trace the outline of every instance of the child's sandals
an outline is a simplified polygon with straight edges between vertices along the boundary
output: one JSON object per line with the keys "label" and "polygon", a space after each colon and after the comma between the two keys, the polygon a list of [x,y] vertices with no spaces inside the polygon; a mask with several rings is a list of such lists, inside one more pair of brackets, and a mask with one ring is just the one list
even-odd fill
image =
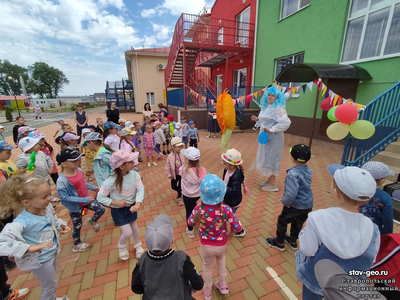
{"label": "child's sandals", "polygon": [[136,258],[139,259],[140,259],[140,258],[144,253],[145,252],[143,248],[142,249],[142,244],[140,241],[139,244],[135,245],[134,247],[136,251]]}
{"label": "child's sandals", "polygon": [[100,227],[98,223],[93,221],[92,218],[88,218],[90,219],[87,219],[87,222],[91,227],[95,233],[99,232],[100,231]]}
{"label": "child's sandals", "polygon": [[217,289],[218,289],[221,294],[229,294],[229,290],[228,286],[226,282],[222,283],[221,284],[218,280],[216,283],[215,281],[215,285]]}
{"label": "child's sandals", "polygon": [[207,300],[212,300],[212,288],[208,288],[204,287],[203,294],[204,299]]}
{"label": "child's sandals", "polygon": [[126,250],[126,245],[121,245],[120,246],[119,241],[117,245],[119,252],[119,258],[122,260],[128,260],[129,258],[129,253],[127,249]]}
{"label": "child's sandals", "polygon": [[72,248],[72,252],[83,252],[88,251],[91,247],[91,245],[87,243],[81,243],[77,245]]}

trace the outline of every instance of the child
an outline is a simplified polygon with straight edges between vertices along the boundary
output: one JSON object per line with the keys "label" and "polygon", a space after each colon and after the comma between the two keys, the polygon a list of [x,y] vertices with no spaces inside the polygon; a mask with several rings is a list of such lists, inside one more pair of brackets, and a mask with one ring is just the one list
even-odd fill
{"label": "child", "polygon": [[181,134],[182,142],[184,143],[185,149],[188,147],[188,131],[189,127],[187,123],[186,125],[186,118],[187,117],[183,116],[181,118]]}
{"label": "child", "polygon": [[66,147],[70,147],[78,149],[79,145],[78,146],[78,141],[80,138],[80,136],[78,136],[72,133],[65,133],[60,140],[61,144],[61,149],[65,149]]}
{"label": "child", "polygon": [[143,162],[142,158],[141,160],[142,148],[142,140],[143,132],[141,131],[141,127],[139,122],[135,121],[134,123],[133,121],[133,131],[136,131],[136,133],[133,137],[133,143],[135,147],[138,151],[139,153],[139,157],[138,161],[141,162]]}
{"label": "child", "polygon": [[153,113],[153,114],[150,115],[150,124],[153,125],[157,120],[158,122],[158,118],[157,115]]}
{"label": "child", "polygon": [[177,137],[182,138],[182,134],[181,130],[182,124],[179,122],[178,121],[175,125],[175,128],[173,133],[173,137]]}
{"label": "child", "polygon": [[177,137],[172,137],[171,142],[172,152],[168,155],[167,160],[165,167],[166,176],[171,180],[171,189],[177,192],[177,196],[175,199],[179,206],[185,205],[182,199],[181,184],[181,177],[179,174],[179,169],[183,166],[185,157],[180,153],[181,149],[182,149],[183,145],[181,138]]}
{"label": "child", "polygon": [[[393,233],[393,211],[392,200],[389,194],[379,188],[377,188],[375,193],[371,200],[359,207],[359,211],[364,215],[368,217],[377,225],[379,229],[381,234],[388,234]],[[376,182],[377,186],[382,186],[387,176],[394,176],[395,172],[389,169],[388,166],[381,162],[372,161],[365,163],[362,167],[362,169],[369,171]]]}
{"label": "child", "polygon": [[37,121],[38,118],[41,119],[42,110],[41,109],[37,104],[34,108],[34,114]]}
{"label": "child", "polygon": [[204,299],[211,300],[212,296],[212,273],[214,258],[217,260],[218,280],[215,285],[221,294],[228,294],[229,290],[226,280],[225,254],[227,246],[228,235],[227,224],[229,222],[232,230],[236,233],[244,233],[240,222],[229,207],[221,203],[226,191],[226,184],[217,176],[213,174],[208,174],[203,179],[200,186],[201,196],[202,202],[195,207],[188,220],[188,225],[193,226],[197,223],[199,226],[199,231],[203,264],[204,290]]}
{"label": "child", "polygon": [[26,137],[19,141],[19,146],[23,152],[23,153],[18,156],[18,160],[16,166],[21,170],[26,170],[30,162],[32,152],[35,152],[36,156],[34,167],[33,174],[36,178],[37,177],[45,179],[50,184],[50,173],[52,173],[54,164],[51,158],[45,154],[41,151],[39,151],[41,147],[39,143],[40,139],[36,138]]}
{"label": "child", "polygon": [[172,138],[175,128],[175,124],[173,115],[168,115],[167,119],[169,122],[170,135]]}
{"label": "child", "polygon": [[[379,249],[380,239],[379,229],[371,220],[358,212],[359,203],[369,201],[376,191],[376,182],[368,171],[355,167],[344,167],[340,165],[329,165],[328,170],[333,176],[330,191],[337,203],[337,207],[322,209],[309,213],[306,226],[300,233],[299,237],[300,245],[299,249],[296,253],[296,270],[298,279],[303,283],[303,290],[302,299],[323,299],[323,294],[315,275],[314,267],[317,262],[323,259],[332,259],[349,274],[349,270],[357,270],[364,273],[370,269]],[[354,276],[359,279],[363,279],[366,275]]]}
{"label": "child", "polygon": [[[308,215],[312,210],[314,202],[313,197],[313,193],[311,187],[312,177],[313,171],[307,167],[307,163],[311,157],[311,151],[309,147],[303,144],[299,144],[292,147],[290,150],[291,159],[295,166],[287,170],[287,173],[285,181],[285,189],[283,197],[280,201],[283,205],[282,211],[278,218],[277,223],[276,238],[267,238],[266,240],[268,245],[281,251],[285,251],[285,247],[284,243],[287,243],[291,249],[295,251],[298,249],[297,242],[298,237],[303,225],[307,219]],[[287,227],[290,223],[290,236],[287,236]]]}
{"label": "child", "polygon": [[153,150],[156,146],[156,140],[154,132],[153,134],[153,129],[151,125],[147,125],[146,127],[146,131],[143,136],[143,147],[145,151],[146,155],[147,166],[151,168],[150,157],[154,166],[158,166],[157,165],[154,160],[154,154]]}
{"label": "child", "polygon": [[95,132],[97,132],[102,135],[103,135],[104,131],[103,126],[103,122],[102,118],[97,118],[96,121],[97,125],[95,129]]}
{"label": "child", "polygon": [[166,300],[185,299],[194,299],[191,295],[192,291],[201,290],[204,284],[203,280],[189,256],[184,252],[180,250],[174,251],[171,247],[173,240],[173,224],[171,218],[164,214],[160,214],[147,227],[145,238],[149,250],[139,259],[132,274],[132,282],[131,286],[132,290],[135,294],[143,294],[143,299],[162,299]]}
{"label": "child", "polygon": [[189,142],[189,146],[192,147],[198,148],[198,143],[200,143],[200,139],[197,128],[195,128],[195,122],[193,121],[189,121],[188,126],[189,124],[188,134]]}
{"label": "child", "polygon": [[24,126],[25,126],[25,119],[23,117],[19,116],[15,119],[17,123],[13,128],[13,139],[14,143],[18,148],[18,131],[19,127]]}
{"label": "child", "polygon": [[93,170],[94,172],[96,181],[99,187],[101,187],[103,183],[113,171],[110,162],[111,156],[111,152],[103,146],[102,141],[102,137],[98,132],[94,132],[88,134],[85,138],[83,144],[82,142],[82,147],[87,147],[89,150],[94,152]]}
{"label": "child", "polygon": [[74,133],[72,132],[72,128],[69,124],[63,123],[65,124],[61,125],[61,133],[55,140],[56,143],[61,145],[61,142],[63,143],[63,147],[65,147],[65,144],[63,140],[62,142],[61,139],[66,133]]}
{"label": "child", "polygon": [[63,171],[60,176],[57,182],[57,190],[61,199],[61,203],[68,209],[73,225],[73,231],[72,236],[74,245],[72,249],[73,252],[83,252],[89,250],[91,245],[87,243],[82,243],[80,236],[82,224],[82,214],[81,209],[84,208],[95,211],[93,217],[87,219],[87,222],[92,228],[95,233],[99,232],[100,227],[97,221],[103,215],[105,211],[104,207],[95,200],[96,196],[90,196],[87,189],[94,191],[97,195],[98,189],[96,186],[84,182],[83,172],[79,169],[80,159],[83,154],[77,150],[69,147],[58,153],[56,159],[58,164],[62,166]]}
{"label": "child", "polygon": [[0,142],[3,142],[5,139],[3,134],[4,132],[4,126],[0,125]]}
{"label": "child", "polygon": [[241,153],[235,149],[229,149],[226,153],[221,155],[223,166],[224,166],[223,177],[224,182],[227,184],[227,190],[224,199],[223,204],[230,206],[235,214],[242,201],[242,184],[245,188],[246,193],[246,188],[244,185],[244,171],[242,165]]}
{"label": "child", "polygon": [[120,133],[120,140],[119,149],[121,150],[125,150],[131,153],[135,151],[135,147],[133,143],[133,138],[136,133],[136,132],[127,127],[127,128],[122,129]]}
{"label": "child", "polygon": [[[92,181],[94,180],[90,177],[94,174],[93,167],[94,155],[94,151],[89,150],[87,147],[83,147],[82,145],[84,155],[85,157],[85,161],[86,169],[85,176],[87,176],[88,181]],[[91,129],[87,128],[83,128],[82,131],[82,138],[85,139],[85,138],[88,134],[92,132]]]}
{"label": "child", "polygon": [[36,129],[32,128],[28,127],[30,126],[22,126],[18,128],[18,139],[17,137],[18,142],[23,138],[28,136],[31,131]]}
{"label": "child", "polygon": [[108,145],[112,151],[116,151],[119,150],[120,138],[121,137],[117,136],[119,125],[116,124],[110,121],[108,121],[103,124],[104,134],[104,144]]}
{"label": "child", "polygon": [[143,203],[144,195],[144,188],[139,174],[132,170],[137,163],[138,153],[134,153],[123,150],[118,150],[111,155],[111,165],[114,170],[114,174],[105,180],[101,187],[98,197],[99,202],[107,206],[111,206],[111,215],[116,226],[120,226],[122,232],[117,246],[120,260],[129,260],[129,252],[126,248],[126,243],[132,235],[134,243],[134,247],[136,251],[136,258],[139,259],[144,252],[142,245],[139,239],[139,229],[137,223],[137,212]]}
{"label": "child", "polygon": [[152,123],[150,121],[150,117],[146,116],[144,118],[144,122],[141,127],[141,131],[143,134],[146,130],[146,126],[148,125],[152,125]]}
{"label": "child", "polygon": [[0,142],[0,169],[5,171],[6,173],[6,177],[7,179],[14,175],[18,175],[19,171],[18,167],[10,160],[11,156],[11,152],[14,148],[13,146],[9,144],[5,141],[1,141],[3,142]]}
{"label": "child", "polygon": [[170,137],[171,139],[170,132],[169,122],[167,118],[163,118],[163,123],[161,126],[161,128],[164,134],[165,140],[165,142],[163,142],[163,155],[166,155],[170,153],[169,147],[170,143]]}
{"label": "child", "polygon": [[[56,217],[53,207],[49,204],[51,195],[49,186],[43,178],[31,177],[24,175],[16,175],[2,185],[0,192],[2,195],[0,205],[2,211],[9,211],[10,208],[19,213],[12,223],[7,224],[0,234],[0,255],[14,257],[20,270],[30,270],[41,283],[41,300],[55,299],[59,300],[63,299],[67,300],[67,297],[55,298],[57,286],[57,255],[60,251],[59,233],[64,234],[71,230],[64,221]],[[22,299],[20,298],[6,298],[9,299]]]}
{"label": "child", "polygon": [[53,138],[56,138],[57,134],[60,132],[61,135],[63,132],[62,125],[63,127],[64,121],[64,120],[60,118],[58,118],[54,121],[57,122],[59,126],[58,126],[57,130],[54,135]]}
{"label": "child", "polygon": [[119,125],[118,132],[119,132],[124,128],[126,127],[125,123],[127,122],[125,119],[121,118],[118,120]]}
{"label": "child", "polygon": [[154,135],[155,133],[156,143],[156,151],[159,154],[157,158],[156,158],[157,160],[161,159],[163,155],[161,151],[161,145],[166,142],[163,130],[161,128],[162,123],[158,121],[156,121],[155,123],[154,121],[153,127],[155,128]]}
{"label": "child", "polygon": [[[189,217],[197,203],[200,197],[200,184],[203,178],[206,176],[207,172],[205,168],[200,166],[200,151],[192,146],[187,149],[182,149],[181,152],[185,157],[186,159],[184,166],[180,167],[179,174],[181,177],[181,186],[186,213],[186,222]],[[189,238],[194,238],[193,227],[188,225],[186,231]]]}

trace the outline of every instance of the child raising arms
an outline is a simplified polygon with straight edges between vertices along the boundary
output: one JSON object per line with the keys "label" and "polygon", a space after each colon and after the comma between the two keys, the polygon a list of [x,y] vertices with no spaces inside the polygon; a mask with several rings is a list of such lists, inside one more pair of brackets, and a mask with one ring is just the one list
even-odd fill
{"label": "child raising arms", "polygon": [[144,196],[144,188],[139,174],[133,170],[135,164],[138,164],[138,152],[133,153],[123,150],[118,150],[111,155],[111,165],[114,169],[114,173],[104,181],[99,192],[98,197],[99,202],[107,206],[111,206],[111,215],[116,226],[120,226],[122,232],[117,246],[119,251],[119,256],[121,260],[129,260],[129,252],[126,248],[126,243],[132,235],[136,252],[136,258],[139,259],[144,252],[142,245],[139,239],[139,229],[137,223],[137,212],[142,204]]}
{"label": "child raising arms", "polygon": [[[59,232],[63,234],[71,230],[64,221],[56,217],[52,206],[50,203],[51,195],[51,191],[49,186],[43,178],[31,177],[27,175],[15,175],[2,185],[0,189],[1,197],[0,204],[1,214],[5,217],[4,212],[9,212],[11,208],[18,215],[12,223],[7,224],[0,234],[0,256],[13,256],[20,270],[30,270],[38,279],[41,283],[42,290],[41,295],[41,300],[55,299],[55,293],[57,288],[57,255],[60,251]],[[68,300],[68,297],[56,298],[58,300]]]}

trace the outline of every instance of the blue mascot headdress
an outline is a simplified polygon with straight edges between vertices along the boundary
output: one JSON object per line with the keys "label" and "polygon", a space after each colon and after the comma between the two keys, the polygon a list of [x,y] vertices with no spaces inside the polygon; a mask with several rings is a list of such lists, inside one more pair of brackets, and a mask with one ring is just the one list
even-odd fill
{"label": "blue mascot headdress", "polygon": [[281,106],[285,106],[286,104],[286,100],[283,92],[282,92],[275,86],[270,86],[267,90],[263,95],[261,99],[261,103],[262,109],[268,108],[269,104],[266,97],[270,94],[271,94],[277,97],[276,101],[271,105],[274,108]]}

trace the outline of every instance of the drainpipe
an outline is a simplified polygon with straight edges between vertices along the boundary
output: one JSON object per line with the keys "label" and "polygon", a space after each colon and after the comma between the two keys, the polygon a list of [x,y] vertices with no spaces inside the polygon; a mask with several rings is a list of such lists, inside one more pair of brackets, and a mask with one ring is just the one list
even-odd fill
{"label": "drainpipe", "polygon": [[[141,98],[140,87],[140,78],[138,66],[137,53],[136,51],[136,65],[137,75],[138,89],[139,99],[138,98],[139,102]],[[141,107],[139,106],[138,106],[135,102],[136,106]]]}
{"label": "drainpipe", "polygon": [[257,34],[258,22],[258,17],[259,11],[258,13],[259,5],[259,1],[261,0],[257,0],[256,3],[256,16],[255,25],[254,40],[253,53],[252,57],[253,61],[252,76],[252,86],[254,86],[255,68],[256,59],[256,55],[257,37],[256,39]]}

